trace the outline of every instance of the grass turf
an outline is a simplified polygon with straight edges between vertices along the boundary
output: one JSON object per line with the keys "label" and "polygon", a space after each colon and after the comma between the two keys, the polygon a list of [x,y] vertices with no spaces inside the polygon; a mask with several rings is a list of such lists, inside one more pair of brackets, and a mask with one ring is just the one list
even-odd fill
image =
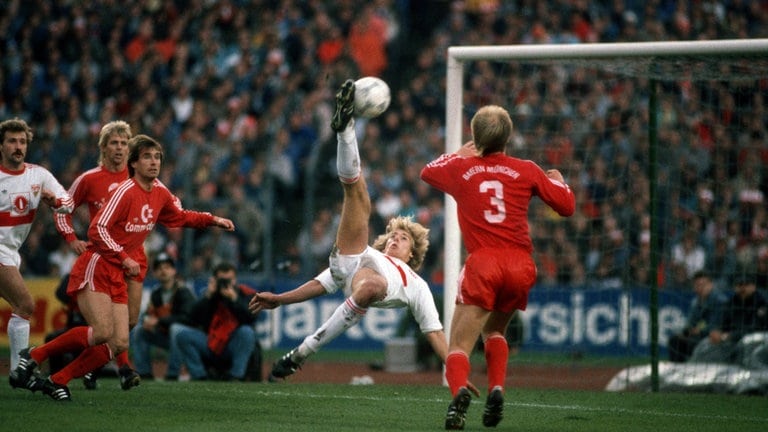
{"label": "grass turf", "polygon": [[[32,430],[61,431],[182,431],[186,432],[207,431],[418,431],[443,429],[443,419],[450,397],[446,387],[373,385],[367,386],[324,384],[194,382],[190,383],[143,382],[140,387],[126,392],[119,389],[118,380],[105,378],[97,391],[85,391],[79,379],[71,383],[74,402],[58,403],[39,393],[11,389],[5,382],[0,385],[0,422],[5,430]],[[505,416],[497,430],[577,432],[596,431],[732,431],[747,432],[768,430],[768,400],[764,397],[703,394],[660,394],[511,389],[506,395]],[[474,399],[469,410],[466,430],[485,430],[480,421],[484,399]]]}

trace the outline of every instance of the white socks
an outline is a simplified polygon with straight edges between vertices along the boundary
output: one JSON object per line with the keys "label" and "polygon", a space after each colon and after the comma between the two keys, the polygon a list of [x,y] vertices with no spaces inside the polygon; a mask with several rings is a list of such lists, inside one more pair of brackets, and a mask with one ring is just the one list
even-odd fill
{"label": "white socks", "polygon": [[16,314],[12,314],[8,322],[7,329],[11,354],[10,357],[10,370],[14,370],[17,366],[19,361],[19,351],[29,346],[30,326],[29,320],[22,317]]}
{"label": "white socks", "polygon": [[367,310],[358,306],[350,296],[343,304],[339,305],[330,318],[317,329],[314,334],[307,336],[297,349],[298,353],[301,356],[300,363],[310,355],[316,353],[319,349],[362,320]]}
{"label": "white socks", "polygon": [[349,183],[353,183],[357,181],[361,173],[360,159],[354,124],[354,119],[352,119],[344,130],[337,134],[337,172],[342,182]]}

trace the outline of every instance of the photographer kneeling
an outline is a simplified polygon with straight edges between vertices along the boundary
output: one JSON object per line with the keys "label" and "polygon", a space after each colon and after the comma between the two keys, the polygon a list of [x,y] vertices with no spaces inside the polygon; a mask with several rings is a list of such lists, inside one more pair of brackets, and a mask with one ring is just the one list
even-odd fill
{"label": "photographer kneeling", "polygon": [[205,292],[194,304],[190,313],[188,325],[174,324],[171,329],[172,343],[176,343],[192,380],[220,379],[227,380],[245,380],[252,355],[260,358],[254,326],[255,316],[249,312],[248,303],[256,291],[236,281],[236,267],[228,263],[221,263],[215,267]]}

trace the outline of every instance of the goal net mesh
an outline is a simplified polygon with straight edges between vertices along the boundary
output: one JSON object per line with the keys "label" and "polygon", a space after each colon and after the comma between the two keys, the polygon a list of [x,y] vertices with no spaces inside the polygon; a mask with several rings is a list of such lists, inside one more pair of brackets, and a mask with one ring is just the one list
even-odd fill
{"label": "goal net mesh", "polygon": [[[577,208],[575,216],[563,219],[536,198],[530,203],[529,228],[534,241],[538,278],[527,309],[507,336],[512,344],[520,343],[520,355],[512,358],[509,373],[512,384],[526,385],[524,367],[560,368],[569,379],[558,380],[564,386],[605,389],[609,384],[637,388],[650,383],[647,366],[656,358],[660,363],[662,389],[681,386],[698,390],[712,387],[697,381],[703,372],[684,363],[671,363],[669,339],[687,326],[696,272],[706,271],[723,297],[731,298],[738,275],[748,274],[755,278],[757,290],[765,296],[768,273],[768,221],[765,202],[768,191],[768,117],[765,111],[768,88],[768,54],[730,52],[717,55],[613,55],[594,58],[518,59],[476,58],[461,61],[461,143],[470,139],[469,120],[481,105],[496,104],[507,108],[516,127],[508,154],[537,162],[543,169],[558,168],[576,194]],[[768,353],[763,364],[733,351],[722,361],[731,368],[768,368]],[[698,322],[693,325],[705,332],[720,327],[720,322]],[[665,382],[669,369],[682,374],[682,382]],[[446,281],[446,311],[452,298],[451,281]],[[712,377],[724,366],[708,360]],[[446,244],[446,255],[457,245]],[[522,328],[521,339],[513,334]]]}

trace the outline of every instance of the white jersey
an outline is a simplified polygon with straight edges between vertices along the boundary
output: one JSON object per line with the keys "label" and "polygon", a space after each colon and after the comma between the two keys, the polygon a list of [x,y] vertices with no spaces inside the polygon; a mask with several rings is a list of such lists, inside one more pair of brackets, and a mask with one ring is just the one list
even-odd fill
{"label": "white jersey", "polygon": [[443,330],[430,288],[426,282],[404,262],[397,258],[389,256],[369,246],[360,255],[340,255],[335,248],[330,257],[330,267],[315,277],[329,294],[335,292],[341,287],[346,295],[351,295],[351,285],[352,277],[361,267],[370,268],[387,279],[387,293],[383,300],[372,303],[370,307],[385,308],[397,308],[408,307],[424,333]]}
{"label": "white jersey", "polygon": [[56,204],[53,210],[59,213],[70,213],[73,209],[73,201],[65,189],[48,170],[35,164],[25,163],[22,169],[17,171],[11,171],[0,167],[0,264],[18,266],[20,262],[18,250],[26,239],[29,233],[42,197],[42,190],[50,190],[56,197]]}

